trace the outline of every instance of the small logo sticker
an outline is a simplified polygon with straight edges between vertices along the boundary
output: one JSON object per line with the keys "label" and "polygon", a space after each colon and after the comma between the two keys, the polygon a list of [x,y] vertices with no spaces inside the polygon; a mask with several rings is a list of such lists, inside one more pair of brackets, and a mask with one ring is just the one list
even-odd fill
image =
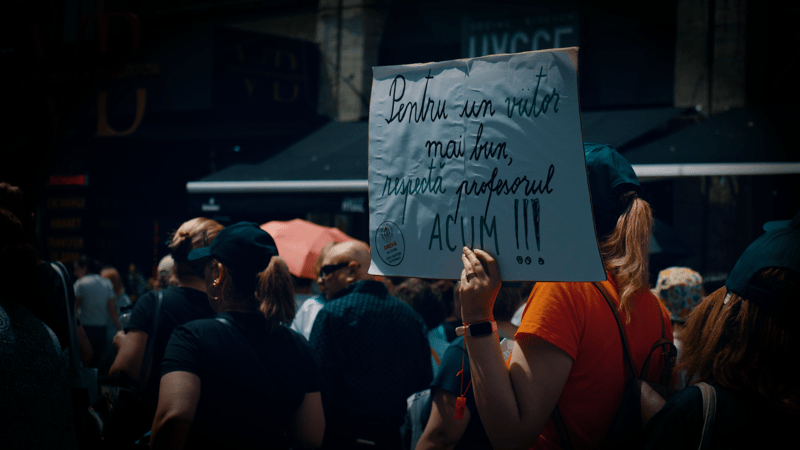
{"label": "small logo sticker", "polygon": [[379,256],[384,263],[390,266],[397,266],[402,262],[405,252],[405,244],[403,236],[398,226],[394,222],[386,221],[380,225],[376,231],[375,239],[376,251]]}

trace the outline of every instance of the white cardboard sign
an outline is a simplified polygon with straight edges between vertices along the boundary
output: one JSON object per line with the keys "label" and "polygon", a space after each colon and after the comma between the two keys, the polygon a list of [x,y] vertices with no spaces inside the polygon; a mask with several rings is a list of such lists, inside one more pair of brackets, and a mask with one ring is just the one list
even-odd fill
{"label": "white cardboard sign", "polygon": [[577,48],[554,51],[539,51],[415,65],[374,67],[369,124],[369,187],[371,274],[446,279],[460,278],[462,246],[485,249],[499,260],[503,280],[563,281],[596,281],[605,279],[593,224],[582,139],[577,80]]}

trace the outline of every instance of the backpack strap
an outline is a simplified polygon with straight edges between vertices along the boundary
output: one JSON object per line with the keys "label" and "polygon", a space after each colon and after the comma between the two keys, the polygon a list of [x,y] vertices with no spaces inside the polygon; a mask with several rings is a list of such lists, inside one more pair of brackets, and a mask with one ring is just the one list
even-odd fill
{"label": "backpack strap", "polygon": [[710,443],[715,419],[716,403],[716,392],[714,387],[704,382],[700,382],[696,386],[700,388],[703,402],[703,413],[704,421],[701,436],[700,444],[698,448],[702,450],[710,448]]}
{"label": "backpack strap", "polygon": [[[232,329],[234,333],[238,335],[242,335],[241,331],[236,329],[238,328],[226,318],[217,316],[215,320],[223,324]],[[243,336],[244,340],[247,344],[247,348],[251,355],[254,361],[260,358],[259,354],[253,346],[251,341],[247,336]]]}
{"label": "backpack strap", "polygon": [[163,301],[163,290],[159,290],[157,294],[157,300],[152,323],[153,327],[152,337],[149,335],[139,377],[139,384],[143,389],[145,385],[145,379],[152,363],[154,346],[158,332],[160,317],[160,313]]}
{"label": "backpack strap", "polygon": [[[640,379],[644,375],[648,373],[652,353],[656,348],[669,342],[666,337],[666,331],[664,321],[661,317],[662,332],[662,336],[660,340],[656,341],[651,348],[650,352],[647,357],[643,366],[642,370],[640,374]],[[661,313],[659,307],[659,316]]]}
{"label": "backpack strap", "polygon": [[60,276],[64,290],[64,297],[66,304],[67,318],[69,329],[69,364],[68,369],[72,387],[78,386],[80,377],[79,370],[81,366],[78,350],[78,341],[74,297],[70,298],[66,277],[67,271],[61,262],[55,261],[49,263],[51,268]]}
{"label": "backpack strap", "polygon": [[[631,358],[627,339],[621,318],[613,301],[605,288],[598,282],[593,282],[594,286],[600,291],[613,313],[618,326],[619,331],[623,348],[623,356],[624,360],[623,365],[627,360],[627,365],[629,369],[629,375],[626,379],[626,382],[631,377],[635,376],[636,371]],[[662,336],[664,335],[663,322],[662,320]]]}
{"label": "backpack strap", "polygon": [[[613,312],[617,324],[621,339],[623,350],[623,366],[626,360],[629,367],[628,374],[626,378],[626,383],[629,378],[635,376],[636,372],[629,353],[627,339],[623,327],[621,319],[613,302],[610,296],[604,287],[598,282],[593,282],[594,285],[602,295]],[[551,414],[551,416],[562,447],[567,450],[571,450],[573,447],[570,439],[568,430],[565,424],[557,404]]]}
{"label": "backpack strap", "polygon": [[435,361],[437,365],[441,365],[441,360],[437,353],[433,347],[430,347],[430,352]]}
{"label": "backpack strap", "polygon": [[[640,374],[640,378],[647,379],[651,358],[654,351],[658,348],[663,346],[662,353],[662,357],[664,364],[660,379],[658,383],[663,386],[672,386],[671,380],[673,364],[677,356],[677,349],[672,340],[667,337],[664,318],[660,316],[662,328],[662,337],[654,343],[644,363]],[[659,306],[659,316],[661,313],[661,309]]]}
{"label": "backpack strap", "polygon": [[551,415],[551,418],[553,422],[558,436],[560,441],[561,447],[565,450],[573,450],[573,446],[570,437],[559,408],[557,403]]}
{"label": "backpack strap", "polygon": [[665,346],[666,348],[662,350],[662,354],[664,361],[664,368],[670,367],[670,370],[663,371],[659,380],[659,384],[666,386],[670,385],[671,369],[670,361],[676,356],[677,352],[673,342],[666,338],[662,338],[654,343],[640,373],[640,378],[645,379],[648,372],[652,353],[659,347]]}

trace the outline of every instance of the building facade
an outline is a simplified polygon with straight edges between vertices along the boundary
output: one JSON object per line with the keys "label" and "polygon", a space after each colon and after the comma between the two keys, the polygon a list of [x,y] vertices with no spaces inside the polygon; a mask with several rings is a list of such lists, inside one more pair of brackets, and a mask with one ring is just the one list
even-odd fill
{"label": "building facade", "polygon": [[[318,193],[251,193],[270,202],[229,212],[224,193],[191,200],[186,183],[206,179],[234,167],[257,167],[327,124],[364,122],[368,116],[372,66],[427,62],[571,46],[580,46],[580,94],[586,134],[587,117],[624,117],[617,112],[685,108],[623,144],[619,151],[649,161],[678,162],[679,153],[705,154],[692,139],[669,141],[717,116],[725,120],[710,132],[752,146],[736,149],[742,162],[758,161],[759,152],[778,162],[797,163],[798,151],[788,143],[787,131],[796,117],[792,101],[798,97],[788,67],[798,47],[788,16],[770,2],[676,0],[633,7],[598,1],[392,1],[388,0],[248,1],[183,0],[141,2],[72,0],[8,6],[2,53],[4,97],[15,118],[4,123],[4,178],[24,187],[37,208],[43,257],[68,261],[85,251],[122,268],[132,261],[149,272],[163,253],[168,233],[189,217],[206,214],[223,222],[283,220],[299,217],[338,227],[366,241],[366,193],[358,190],[328,199]],[[800,208],[798,175],[781,173],[748,176],[724,174],[647,180],[643,190],[661,223],[668,225],[692,252],[665,257],[663,264],[687,264],[705,273],[725,273],[767,220],[788,218]],[[608,128],[624,128],[626,124],[610,120]],[[744,130],[735,127],[741,110]]]}

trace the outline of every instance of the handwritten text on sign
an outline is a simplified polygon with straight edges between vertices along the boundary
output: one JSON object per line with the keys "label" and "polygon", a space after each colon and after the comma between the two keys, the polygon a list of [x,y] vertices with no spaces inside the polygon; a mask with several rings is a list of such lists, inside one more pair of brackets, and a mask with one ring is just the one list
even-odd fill
{"label": "handwritten text on sign", "polygon": [[484,248],[500,260],[502,279],[580,281],[605,279],[594,234],[586,177],[581,133],[574,49],[495,56],[422,65],[375,67],[370,111],[369,182],[372,264],[370,273],[431,278],[459,278],[461,270],[461,247]]}

